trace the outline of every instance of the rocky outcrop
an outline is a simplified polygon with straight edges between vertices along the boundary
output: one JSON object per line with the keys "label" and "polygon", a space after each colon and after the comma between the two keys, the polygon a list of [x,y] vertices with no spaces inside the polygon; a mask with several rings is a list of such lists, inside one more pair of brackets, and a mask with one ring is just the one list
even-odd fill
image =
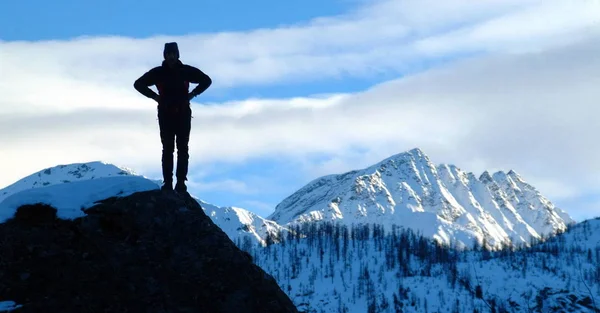
{"label": "rocky outcrop", "polygon": [[206,216],[198,203],[190,197],[163,193],[157,190],[135,193],[126,197],[109,198],[85,211],[86,216],[71,221],[56,218],[56,209],[47,205],[37,204],[20,207],[14,217],[0,226],[0,300],[11,300],[23,306],[16,312],[114,312],[200,312],[205,313],[234,312],[287,313],[298,312],[294,305],[273,278],[252,262],[250,255],[237,248],[227,235]]}

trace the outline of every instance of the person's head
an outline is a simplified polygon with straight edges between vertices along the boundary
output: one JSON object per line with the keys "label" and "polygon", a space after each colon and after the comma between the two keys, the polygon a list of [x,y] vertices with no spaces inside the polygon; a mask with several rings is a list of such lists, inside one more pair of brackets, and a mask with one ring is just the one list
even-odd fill
{"label": "person's head", "polygon": [[164,58],[168,64],[172,66],[172,65],[176,64],[180,57],[179,52],[178,46],[176,42],[167,42],[169,43],[165,43],[163,54]]}

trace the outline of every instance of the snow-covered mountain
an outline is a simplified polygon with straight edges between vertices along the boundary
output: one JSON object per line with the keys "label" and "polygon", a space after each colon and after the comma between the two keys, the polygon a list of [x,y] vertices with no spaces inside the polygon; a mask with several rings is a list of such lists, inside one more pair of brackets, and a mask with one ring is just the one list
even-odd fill
{"label": "snow-covered mountain", "polygon": [[273,214],[266,218],[282,225],[291,225],[299,223],[319,221],[336,221],[347,225],[359,223],[375,223],[384,225],[389,229],[393,225],[408,227],[440,242],[462,246],[472,246],[475,241],[485,242],[494,248],[509,244],[527,244],[531,239],[554,234],[565,230],[568,225],[575,222],[567,213],[557,208],[547,199],[512,170],[507,173],[499,172],[490,175],[487,171],[478,177],[471,173],[465,172],[455,166],[443,164],[435,166],[419,148],[390,157],[370,167],[337,175],[328,175],[312,181],[277,205]]}
{"label": "snow-covered mountain", "polygon": [[96,179],[97,178],[127,176],[138,175],[129,169],[104,162],[98,161],[93,162],[67,164],[46,168],[27,176],[0,190],[0,203],[9,196],[21,191],[36,188],[40,188],[59,184]]}
{"label": "snow-covered mountain", "polygon": [[[114,196],[126,196],[135,192],[160,188],[161,180],[153,180],[137,174],[132,170],[100,161],[89,162],[60,165],[44,169],[27,176],[0,190],[0,223],[11,217],[18,207],[24,204],[40,202],[49,204],[57,208],[59,217],[67,219],[80,217],[85,213],[80,209],[91,207],[95,202]],[[207,214],[233,241],[243,241],[244,236],[250,238],[250,244],[266,245],[265,240],[268,234],[275,237],[280,231],[285,233],[286,229],[247,210],[235,207],[218,207],[195,197]]]}
{"label": "snow-covered mountain", "polygon": [[236,207],[219,207],[205,202],[201,200],[197,200],[200,204],[206,213],[213,221],[217,225],[228,235],[230,239],[237,243],[242,244],[245,236],[251,238],[251,243],[265,246],[268,235],[272,237],[277,237],[281,233],[286,233],[288,229],[279,225],[273,221],[265,219],[254,213],[244,209]]}

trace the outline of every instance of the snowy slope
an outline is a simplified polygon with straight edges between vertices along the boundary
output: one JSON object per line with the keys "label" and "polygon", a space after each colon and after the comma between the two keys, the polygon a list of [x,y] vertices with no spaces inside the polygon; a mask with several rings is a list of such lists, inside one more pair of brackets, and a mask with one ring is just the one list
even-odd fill
{"label": "snowy slope", "polygon": [[544,243],[540,244],[541,247],[552,247],[566,243],[575,249],[581,249],[582,251],[591,250],[595,250],[600,256],[600,217],[597,218],[583,221],[570,227],[568,231],[547,239]]}
{"label": "snowy slope", "polygon": [[[371,227],[351,227],[338,223],[336,227],[329,227],[324,223],[316,223],[317,227],[306,226],[302,231],[307,237],[299,239],[289,239],[285,243],[247,250],[259,266],[272,275],[301,311],[316,313],[352,313],[375,312],[379,313],[414,312],[594,312],[593,307],[600,305],[600,244],[600,221],[596,220],[583,227],[576,226],[553,239],[554,243],[547,243],[516,251],[506,250],[498,252],[444,249],[438,247],[409,231],[398,228],[384,231]],[[577,249],[583,244],[589,249]]]}
{"label": "snowy slope", "polygon": [[498,172],[493,175],[493,180],[502,190],[507,199],[521,216],[528,225],[535,229],[538,233],[545,234],[554,233],[565,229],[561,226],[564,221],[569,222],[573,222],[567,214],[561,210],[557,209],[553,204],[531,185],[527,183],[515,172],[511,170],[507,174],[503,172]]}
{"label": "snowy slope", "polygon": [[467,173],[452,165],[434,165],[420,149],[415,149],[395,155],[367,168],[338,175],[328,175],[312,181],[277,205],[274,213],[267,218],[283,225],[315,221],[333,220],[349,225],[353,223],[378,223],[386,226],[397,225],[407,226],[441,242],[469,246],[476,240],[481,242],[484,238],[488,244],[497,247],[507,244],[528,243],[531,239],[565,230],[567,225],[574,222],[566,213],[556,207],[512,170],[507,174],[500,172],[491,175],[486,172],[478,178],[471,173]]}

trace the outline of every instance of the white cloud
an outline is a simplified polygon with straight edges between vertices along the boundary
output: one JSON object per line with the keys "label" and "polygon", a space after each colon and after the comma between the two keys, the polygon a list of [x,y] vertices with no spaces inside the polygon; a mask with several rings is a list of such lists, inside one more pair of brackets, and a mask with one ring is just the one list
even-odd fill
{"label": "white cloud", "polygon": [[162,46],[165,41],[177,40],[181,46],[183,60],[204,69],[215,80],[215,88],[254,84],[272,84],[297,81],[311,81],[346,75],[370,75],[385,71],[412,70],[428,59],[442,57],[449,53],[463,53],[485,51],[508,51],[526,46],[537,48],[570,40],[575,35],[584,34],[600,20],[600,6],[595,0],[564,1],[514,0],[491,0],[474,3],[465,0],[437,1],[397,1],[388,0],[373,2],[354,12],[345,15],[314,20],[308,23],[273,29],[261,29],[249,31],[136,39],[115,37],[103,38],[82,38],[66,41],[24,42],[2,42],[0,52],[3,70],[2,93],[7,101],[44,106],[50,96],[56,100],[52,105],[73,108],[83,106],[103,107],[124,105],[143,107],[130,88],[133,80],[162,59]]}
{"label": "white cloud", "polygon": [[[243,104],[224,104],[226,108],[204,108],[195,115],[198,120],[195,134],[205,144],[197,150],[204,158],[228,156],[232,158],[261,155],[266,156],[288,153],[292,157],[309,157],[315,153],[327,153],[332,155],[321,172],[312,169],[315,174],[338,172],[368,165],[394,153],[421,146],[436,162],[452,162],[469,171],[480,172],[486,169],[515,169],[535,184],[539,182],[541,190],[555,199],[574,195],[573,189],[583,192],[600,188],[596,178],[600,168],[600,151],[594,143],[600,127],[597,122],[600,76],[600,62],[597,57],[600,47],[594,38],[575,46],[545,52],[514,56],[488,57],[384,84],[364,93],[337,99],[337,105],[322,106],[317,99],[313,108],[290,109],[285,102],[257,105],[254,112],[235,117],[226,112],[236,107],[243,110]],[[347,151],[358,146],[367,152],[354,155]],[[555,187],[565,184],[569,189]],[[218,118],[215,111],[224,114]]]}
{"label": "white cloud", "polygon": [[540,51],[552,46],[571,43],[589,35],[591,31],[597,30],[600,19],[600,2],[595,0],[586,0],[582,1],[529,1],[530,5],[522,5],[508,14],[496,16],[475,24],[470,24],[452,31],[420,40],[417,44],[418,50],[428,53],[451,53],[465,51],[484,51],[515,52]]}
{"label": "white cloud", "polygon": [[[143,172],[160,167],[160,144],[153,102],[134,92],[132,82],[162,58],[162,43],[175,39],[180,43],[183,60],[199,67],[213,77],[215,84],[208,92],[226,92],[228,87],[321,80],[350,75],[374,75],[383,71],[407,72],[437,58],[446,59],[457,55],[486,52],[480,58],[459,63],[443,70],[427,72],[382,84],[363,93],[292,99],[249,99],[235,102],[195,105],[191,146],[193,163],[224,161],[242,162],[251,157],[287,157],[315,176],[365,166],[398,152],[420,146],[437,162],[451,162],[475,172],[493,167],[510,168],[546,184],[545,191],[561,197],[555,186],[560,183],[580,191],[599,187],[595,178],[600,169],[600,151],[593,142],[600,129],[596,120],[600,65],[597,56],[600,51],[598,44],[600,2],[591,0],[569,1],[478,1],[454,0],[450,1],[374,1],[347,15],[317,19],[305,24],[243,32],[145,38],[82,38],[69,41],[25,42],[0,42],[0,103],[1,187],[48,165],[103,159]],[[249,187],[233,180],[203,188],[231,188],[248,193]],[[313,154],[329,155],[327,163],[304,161]]]}

